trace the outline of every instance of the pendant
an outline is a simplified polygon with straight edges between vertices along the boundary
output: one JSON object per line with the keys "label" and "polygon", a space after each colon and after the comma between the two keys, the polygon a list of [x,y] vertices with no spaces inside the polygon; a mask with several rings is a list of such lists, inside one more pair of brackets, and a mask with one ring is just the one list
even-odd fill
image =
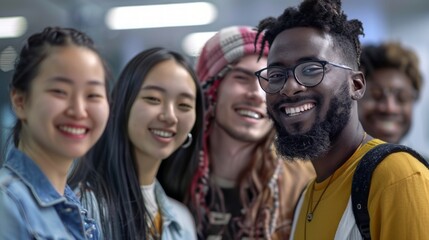
{"label": "pendant", "polygon": [[312,221],[313,217],[313,213],[308,213],[307,216],[307,221],[310,222]]}

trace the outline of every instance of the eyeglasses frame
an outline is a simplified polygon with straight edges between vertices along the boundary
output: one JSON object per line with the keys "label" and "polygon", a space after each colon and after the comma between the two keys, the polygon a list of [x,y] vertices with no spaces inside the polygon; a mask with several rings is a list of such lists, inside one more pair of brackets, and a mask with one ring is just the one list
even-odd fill
{"label": "eyeglasses frame", "polygon": [[[254,73],[257,77],[260,85],[263,90],[267,93],[272,94],[280,92],[284,87],[285,84],[290,76],[289,74],[290,70],[293,74],[293,76],[297,83],[305,87],[314,87],[321,83],[323,81],[325,74],[325,66],[329,64],[330,65],[344,69],[349,70],[354,70],[352,68],[345,65],[334,63],[328,61],[322,60],[313,60],[309,61],[301,62],[292,67],[286,68],[287,67],[277,66],[269,66],[260,70],[259,70]],[[296,76],[295,71],[297,67],[303,64],[309,63],[313,62],[321,64],[323,68],[323,75],[321,79],[317,84],[313,85],[306,85],[301,82]],[[270,69],[271,68],[277,68],[282,70],[287,73],[285,75],[285,79],[280,89],[274,92],[267,92],[262,86],[261,81],[264,81],[269,82],[269,80],[261,76],[261,73],[266,70]]]}

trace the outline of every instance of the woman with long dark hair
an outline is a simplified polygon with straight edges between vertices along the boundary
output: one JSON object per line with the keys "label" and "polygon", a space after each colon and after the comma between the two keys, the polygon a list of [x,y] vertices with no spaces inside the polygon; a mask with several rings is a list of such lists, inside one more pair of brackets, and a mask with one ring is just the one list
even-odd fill
{"label": "woman with long dark hair", "polygon": [[[203,96],[192,68],[180,54],[161,48],[153,48],[140,53],[127,64],[121,74],[112,94],[111,117],[102,139],[74,170],[70,180],[73,185],[78,183],[83,202],[93,211],[93,215],[100,220],[104,236],[114,239],[196,239],[196,234],[193,219],[186,207],[177,201],[168,197],[156,179],[156,175],[161,164],[171,169],[172,174],[177,174],[190,168],[195,170],[202,142],[203,116]],[[177,192],[186,191],[190,180],[171,177],[171,181],[183,189]]]}

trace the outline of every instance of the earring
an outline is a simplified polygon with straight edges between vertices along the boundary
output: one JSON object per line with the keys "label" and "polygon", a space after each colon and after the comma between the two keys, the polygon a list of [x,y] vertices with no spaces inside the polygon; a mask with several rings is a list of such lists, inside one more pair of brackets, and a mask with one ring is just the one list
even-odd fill
{"label": "earring", "polygon": [[358,100],[362,97],[358,94],[353,94],[352,97],[353,100]]}
{"label": "earring", "polygon": [[193,137],[192,139],[192,135],[193,134],[189,133],[188,132],[187,139],[183,145],[180,147],[184,148],[188,148],[192,143]]}

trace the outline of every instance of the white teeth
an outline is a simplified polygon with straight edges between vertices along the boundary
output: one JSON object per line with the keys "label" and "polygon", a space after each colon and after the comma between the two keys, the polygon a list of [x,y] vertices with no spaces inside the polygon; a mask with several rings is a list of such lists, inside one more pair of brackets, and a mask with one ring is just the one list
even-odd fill
{"label": "white teeth", "polygon": [[240,115],[256,119],[259,119],[263,117],[258,113],[248,110],[241,109],[237,111]]}
{"label": "white teeth", "polygon": [[81,135],[85,133],[86,131],[86,129],[84,128],[77,128],[66,126],[60,126],[59,129],[65,132],[75,135]]}
{"label": "white teeth", "polygon": [[151,132],[158,136],[165,138],[168,138],[173,136],[173,134],[174,133],[160,130],[151,129]]}
{"label": "white teeth", "polygon": [[376,122],[376,126],[381,129],[385,131],[393,131],[397,130],[398,126],[399,125],[395,122],[387,120],[388,121],[379,120],[381,121]]}
{"label": "white teeth", "polygon": [[315,106],[314,105],[313,103],[308,103],[297,107],[287,108],[285,108],[285,113],[289,116],[294,116],[298,115],[303,112],[307,110],[311,109]]}

